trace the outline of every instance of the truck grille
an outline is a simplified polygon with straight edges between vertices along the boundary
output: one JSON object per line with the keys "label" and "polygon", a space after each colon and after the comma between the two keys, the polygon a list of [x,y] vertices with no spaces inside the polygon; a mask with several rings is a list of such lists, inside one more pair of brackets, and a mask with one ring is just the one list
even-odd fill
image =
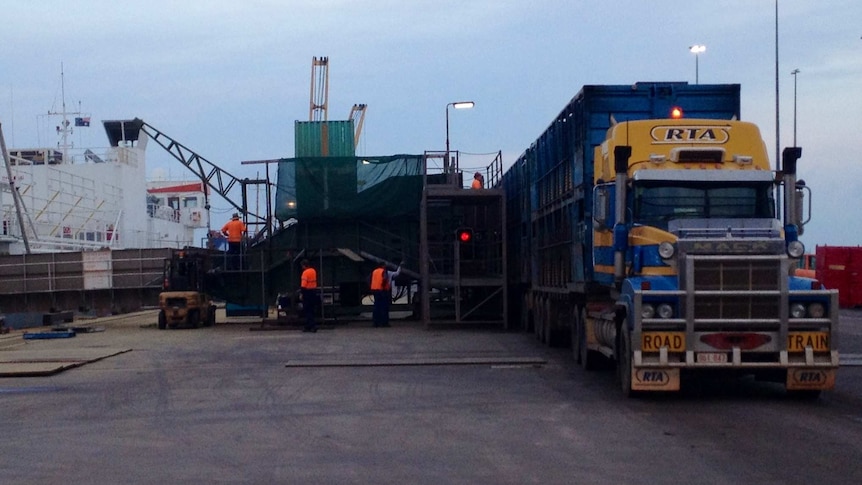
{"label": "truck grille", "polygon": [[688,260],[693,278],[685,287],[688,294],[694,294],[694,319],[775,319],[780,315],[781,301],[781,261],[779,257],[740,258],[691,256]]}

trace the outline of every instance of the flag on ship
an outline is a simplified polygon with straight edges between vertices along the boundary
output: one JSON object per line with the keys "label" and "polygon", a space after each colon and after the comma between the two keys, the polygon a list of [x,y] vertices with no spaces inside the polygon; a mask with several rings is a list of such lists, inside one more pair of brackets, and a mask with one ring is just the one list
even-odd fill
{"label": "flag on ship", "polygon": [[84,127],[89,127],[90,125],[90,117],[76,117],[75,120],[75,126]]}

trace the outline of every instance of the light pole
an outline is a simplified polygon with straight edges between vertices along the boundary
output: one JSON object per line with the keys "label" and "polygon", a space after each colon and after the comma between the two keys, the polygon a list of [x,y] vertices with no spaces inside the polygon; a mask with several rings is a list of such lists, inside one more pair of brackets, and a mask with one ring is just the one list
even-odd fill
{"label": "light pole", "polygon": [[449,155],[450,151],[449,130],[449,108],[450,106],[456,109],[469,109],[474,107],[475,103],[472,101],[461,101],[457,102],[451,102],[446,105],[446,150],[444,164],[444,172],[449,173]]}
{"label": "light pole", "polygon": [[791,71],[791,75],[793,75],[794,79],[794,98],[793,125],[793,143],[794,147],[797,147],[797,84],[797,75],[800,71],[798,68]]}
{"label": "light pole", "polygon": [[[775,88],[775,170],[777,174],[781,171],[780,127],[779,79],[779,35],[778,0],[775,0],[774,30],[775,44],[775,67],[774,65]],[[780,212],[781,204],[777,204],[779,211],[778,215],[780,219]]]}
{"label": "light pole", "polygon": [[705,52],[707,46],[700,44],[696,44],[689,47],[690,51],[695,54],[696,62],[696,84],[699,84],[699,54]]}

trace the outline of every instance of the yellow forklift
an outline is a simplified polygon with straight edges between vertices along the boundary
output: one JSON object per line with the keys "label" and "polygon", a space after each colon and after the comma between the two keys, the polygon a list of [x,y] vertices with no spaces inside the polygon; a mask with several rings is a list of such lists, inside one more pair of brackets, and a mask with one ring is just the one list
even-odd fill
{"label": "yellow forklift", "polygon": [[163,283],[163,290],[159,296],[159,302],[158,329],[165,329],[170,327],[189,326],[196,329],[199,325],[207,327],[215,324],[216,316],[216,309],[208,290],[207,279],[212,265],[210,256],[204,249],[187,248],[173,251],[171,257],[165,260]]}

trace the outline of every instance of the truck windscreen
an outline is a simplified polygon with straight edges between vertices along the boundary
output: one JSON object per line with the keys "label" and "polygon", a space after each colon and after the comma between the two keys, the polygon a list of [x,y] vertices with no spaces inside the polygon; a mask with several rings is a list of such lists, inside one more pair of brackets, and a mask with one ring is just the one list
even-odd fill
{"label": "truck windscreen", "polygon": [[667,229],[669,220],[684,218],[775,218],[773,191],[772,183],[731,182],[718,184],[711,182],[644,181],[635,185],[633,207],[633,219],[635,223]]}

